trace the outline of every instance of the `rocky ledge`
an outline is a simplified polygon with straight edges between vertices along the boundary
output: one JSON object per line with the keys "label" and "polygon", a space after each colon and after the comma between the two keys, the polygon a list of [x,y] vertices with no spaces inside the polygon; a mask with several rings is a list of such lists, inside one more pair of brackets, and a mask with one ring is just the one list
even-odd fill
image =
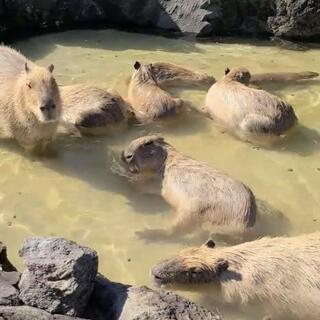
{"label": "rocky ledge", "polygon": [[51,30],[57,30],[84,27],[109,26],[117,26],[129,30],[135,27],[168,33],[173,32],[180,34],[190,34],[198,36],[251,36],[255,37],[268,36],[273,36],[291,39],[306,40],[320,40],[320,0],[180,0],[48,0],[44,1],[32,0],[0,0],[0,39],[9,39],[19,33],[23,34]]}
{"label": "rocky ledge", "polygon": [[7,257],[6,247],[0,243],[0,320],[69,320],[73,319],[117,320],[222,320],[221,316],[213,313],[176,294],[162,290],[152,290],[146,287],[136,287],[112,282],[97,273],[98,267],[98,257],[96,252],[88,248],[80,246],[73,242],[60,238],[33,238],[25,241],[20,253],[26,269],[20,274],[10,262]]}

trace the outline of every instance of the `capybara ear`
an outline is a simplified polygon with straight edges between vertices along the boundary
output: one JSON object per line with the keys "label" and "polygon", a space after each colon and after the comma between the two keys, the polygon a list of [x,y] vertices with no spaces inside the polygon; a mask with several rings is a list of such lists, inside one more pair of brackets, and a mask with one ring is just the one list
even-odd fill
{"label": "capybara ear", "polygon": [[50,64],[47,69],[48,69],[49,72],[52,73],[54,69],[54,65],[52,64]]}
{"label": "capybara ear", "polygon": [[230,73],[230,69],[227,67],[225,70],[225,75],[229,74]]}
{"label": "capybara ear", "polygon": [[216,271],[217,275],[221,275],[220,274],[228,269],[229,265],[228,261],[224,259],[221,259],[217,261],[216,267]]}
{"label": "capybara ear", "polygon": [[140,69],[141,65],[137,60],[134,65],[134,69],[136,70]]}
{"label": "capybara ear", "polygon": [[25,72],[28,73],[30,72],[30,67],[29,67],[27,62],[25,62]]}
{"label": "capybara ear", "polygon": [[215,248],[215,242],[211,239],[209,239],[203,246],[211,249]]}

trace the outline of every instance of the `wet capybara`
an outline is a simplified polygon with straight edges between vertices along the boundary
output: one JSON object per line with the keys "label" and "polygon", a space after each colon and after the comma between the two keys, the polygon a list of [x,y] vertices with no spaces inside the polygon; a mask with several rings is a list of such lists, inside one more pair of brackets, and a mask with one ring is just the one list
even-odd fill
{"label": "wet capybara", "polygon": [[95,134],[106,133],[109,129],[113,129],[127,123],[128,119],[132,114],[131,108],[127,102],[119,95],[100,88],[82,84],[83,85],[70,85],[60,87],[61,98],[63,107],[62,118],[63,125],[73,133],[75,129],[78,130],[82,133],[89,134]]}
{"label": "wet capybara", "polygon": [[132,107],[138,121],[142,123],[149,123],[155,120],[178,114],[180,113],[183,107],[183,100],[177,98],[173,98],[165,91],[159,87],[156,80],[153,76],[152,69],[152,65],[143,65],[138,62],[134,63],[134,71],[129,86],[128,96],[129,102]]}
{"label": "wet capybara", "polygon": [[250,80],[250,72],[244,68],[235,68],[230,71],[227,71],[225,76],[211,87],[208,92],[205,101],[204,111],[216,122],[242,138],[250,138],[250,136],[280,136],[295,125],[297,120],[293,107],[278,97],[263,90],[251,88],[246,85]]}
{"label": "wet capybara", "polygon": [[178,151],[166,142],[163,138],[156,136],[145,136],[131,142],[127,148],[123,151],[122,160],[130,175],[141,181],[158,180],[162,197],[176,210],[176,217],[169,230],[147,230],[137,233],[142,237],[150,236],[151,237],[162,236],[166,237],[180,235],[190,232],[205,223],[212,224],[212,231],[221,234],[243,235],[251,231],[256,219],[256,208],[255,197],[249,188],[242,183],[198,161],[192,159]]}
{"label": "wet capybara", "polygon": [[57,84],[52,74],[54,68],[52,64],[47,68],[41,67],[36,65],[14,49],[0,45],[0,112],[1,114],[0,125],[2,132],[5,137],[15,138],[19,144],[28,150],[33,150],[38,148],[43,149],[54,139],[61,113],[61,103],[59,91]]}
{"label": "wet capybara", "polygon": [[265,312],[277,319],[309,319],[315,320],[319,318],[320,306],[320,233],[291,237],[279,237],[271,238],[267,237],[230,247],[215,248],[215,243],[211,240],[199,248],[192,248],[183,250],[175,256],[156,265],[151,272],[154,282],[158,285],[170,285],[180,289],[193,290],[201,290],[205,293],[211,293],[213,297],[226,303],[245,305],[260,305]]}

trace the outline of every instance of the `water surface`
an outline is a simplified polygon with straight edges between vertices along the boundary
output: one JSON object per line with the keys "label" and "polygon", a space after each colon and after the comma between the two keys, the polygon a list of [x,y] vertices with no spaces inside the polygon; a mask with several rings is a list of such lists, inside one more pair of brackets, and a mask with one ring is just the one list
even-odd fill
{"label": "water surface", "polygon": [[[269,86],[268,89],[285,99],[293,105],[302,124],[288,142],[270,149],[256,148],[252,145],[238,140],[216,129],[211,121],[195,114],[169,126],[131,127],[127,130],[110,136],[80,139],[60,137],[55,144],[59,155],[55,158],[43,159],[27,158],[16,145],[6,144],[0,148],[0,220],[1,240],[8,245],[10,258],[21,268],[21,261],[16,253],[21,246],[24,238],[39,235],[49,235],[62,236],[96,249],[99,255],[100,272],[115,281],[140,285],[151,285],[149,278],[150,267],[160,260],[171,255],[186,245],[180,242],[146,242],[135,238],[135,231],[150,227],[156,228],[168,226],[172,218],[171,210],[160,198],[141,194],[124,180],[112,174],[110,169],[114,156],[134,138],[154,132],[163,134],[170,143],[185,153],[218,168],[249,185],[257,197],[283,213],[291,222],[290,234],[300,234],[320,229],[320,81],[308,81],[303,84],[286,86]],[[269,42],[227,43],[196,43],[188,41],[109,30],[105,31],[74,31],[37,37],[13,44],[30,58],[43,65],[55,64],[55,74],[59,84],[88,83],[114,89],[126,97],[127,91],[127,80],[132,71],[134,62],[166,61],[209,73],[218,78],[222,76],[226,67],[246,66],[254,73],[284,71],[294,72],[308,70],[320,72],[320,50],[294,51],[276,47]],[[190,90],[174,89],[172,93],[190,101],[199,108],[204,101],[205,91],[200,89]],[[206,302],[202,295],[190,295],[194,301]],[[225,315],[232,314],[232,310],[224,310]],[[232,319],[239,319],[239,314],[235,313]]]}

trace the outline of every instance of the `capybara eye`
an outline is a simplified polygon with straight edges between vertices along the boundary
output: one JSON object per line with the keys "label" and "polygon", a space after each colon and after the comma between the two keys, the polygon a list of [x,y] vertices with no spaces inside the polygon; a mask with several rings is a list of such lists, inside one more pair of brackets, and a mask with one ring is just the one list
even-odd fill
{"label": "capybara eye", "polygon": [[52,104],[52,109],[55,109],[56,107],[56,105],[54,104]]}
{"label": "capybara eye", "polygon": [[126,160],[131,160],[133,157],[133,155],[131,154],[126,156]]}
{"label": "capybara eye", "polygon": [[31,83],[29,82],[28,81],[27,86],[30,90],[32,87]]}
{"label": "capybara eye", "polygon": [[40,109],[43,113],[44,112],[46,108],[44,107],[40,107]]}

